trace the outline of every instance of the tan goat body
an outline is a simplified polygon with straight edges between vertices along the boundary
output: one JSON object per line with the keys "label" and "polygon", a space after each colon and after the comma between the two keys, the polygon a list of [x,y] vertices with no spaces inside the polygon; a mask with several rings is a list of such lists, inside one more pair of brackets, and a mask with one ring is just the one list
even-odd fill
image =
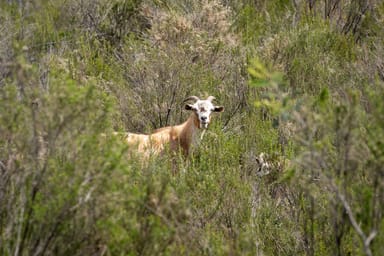
{"label": "tan goat body", "polygon": [[188,156],[190,152],[191,146],[197,139],[197,135],[200,129],[207,129],[210,122],[212,112],[224,112],[224,107],[220,106],[216,106],[211,102],[215,99],[213,96],[209,96],[206,100],[201,100],[195,96],[191,96],[183,101],[185,102],[193,100],[195,104],[186,104],[184,109],[192,111],[192,113],[188,119],[182,124],[160,128],[156,130],[152,133],[147,135],[146,134],[126,133],[124,134],[124,138],[127,143],[134,148],[137,147],[137,152],[145,157],[148,157],[152,154],[158,155],[162,153],[168,148],[171,152],[176,152],[181,151],[184,156]]}

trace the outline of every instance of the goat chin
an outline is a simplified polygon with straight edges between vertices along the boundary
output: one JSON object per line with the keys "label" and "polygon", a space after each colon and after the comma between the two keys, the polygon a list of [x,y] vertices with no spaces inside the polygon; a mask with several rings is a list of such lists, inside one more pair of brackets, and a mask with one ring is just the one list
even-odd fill
{"label": "goat chin", "polygon": [[208,127],[208,123],[203,123],[205,124],[201,123],[200,124],[200,128],[203,129],[207,129]]}

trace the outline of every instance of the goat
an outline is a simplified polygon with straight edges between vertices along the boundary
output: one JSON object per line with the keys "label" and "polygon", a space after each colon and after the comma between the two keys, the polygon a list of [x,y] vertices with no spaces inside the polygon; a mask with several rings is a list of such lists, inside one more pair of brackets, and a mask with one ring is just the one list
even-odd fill
{"label": "goat", "polygon": [[190,153],[192,143],[193,144],[197,141],[198,137],[197,135],[199,131],[207,129],[211,119],[211,112],[224,112],[224,106],[216,106],[211,102],[216,98],[210,95],[206,100],[202,100],[195,96],[190,96],[183,101],[183,103],[193,100],[195,104],[186,104],[185,109],[193,112],[188,119],[183,123],[178,125],[163,127],[156,130],[150,134],[138,134],[129,132],[124,134],[124,138],[128,145],[132,147],[136,147],[138,153],[144,156],[144,158],[148,158],[151,154],[158,155],[162,154],[167,148],[173,152],[181,151],[186,158]]}

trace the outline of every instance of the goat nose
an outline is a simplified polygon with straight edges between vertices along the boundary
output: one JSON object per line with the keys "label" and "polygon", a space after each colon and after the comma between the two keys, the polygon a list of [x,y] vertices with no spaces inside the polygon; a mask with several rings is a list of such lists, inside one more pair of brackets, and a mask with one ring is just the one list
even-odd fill
{"label": "goat nose", "polygon": [[201,119],[202,121],[206,121],[207,119],[207,117],[206,116],[202,116]]}

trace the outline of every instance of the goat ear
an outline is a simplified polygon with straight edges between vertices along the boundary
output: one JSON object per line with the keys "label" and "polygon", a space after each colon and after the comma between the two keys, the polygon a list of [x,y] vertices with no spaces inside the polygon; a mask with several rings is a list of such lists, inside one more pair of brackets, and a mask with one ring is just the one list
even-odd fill
{"label": "goat ear", "polygon": [[194,110],[194,109],[193,105],[189,104],[186,104],[185,106],[185,110]]}
{"label": "goat ear", "polygon": [[215,106],[214,108],[214,112],[223,112],[224,111],[224,107],[222,106]]}

